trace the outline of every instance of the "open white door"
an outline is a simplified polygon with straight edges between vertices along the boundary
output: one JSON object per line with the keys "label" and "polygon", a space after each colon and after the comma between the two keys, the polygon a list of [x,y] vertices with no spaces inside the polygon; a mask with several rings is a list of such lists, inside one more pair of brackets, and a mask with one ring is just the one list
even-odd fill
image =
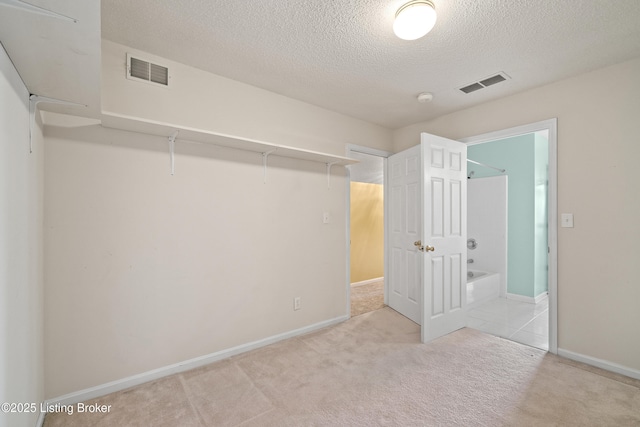
{"label": "open white door", "polygon": [[423,267],[423,282],[422,341],[426,342],[466,326],[466,267],[467,183],[466,168],[467,146],[463,143],[424,133],[421,138],[423,169],[423,230],[422,241],[424,246]]}
{"label": "open white door", "polygon": [[389,157],[389,232],[389,306],[422,326],[422,341],[426,342],[465,326],[466,286],[466,144],[423,133],[420,145]]}
{"label": "open white door", "polygon": [[422,255],[413,243],[421,239],[422,231],[422,178],[422,165],[421,146],[416,146],[388,158],[389,182],[390,189],[388,193],[389,201],[389,247],[387,252],[389,257],[388,303],[390,307],[418,324],[422,323]]}

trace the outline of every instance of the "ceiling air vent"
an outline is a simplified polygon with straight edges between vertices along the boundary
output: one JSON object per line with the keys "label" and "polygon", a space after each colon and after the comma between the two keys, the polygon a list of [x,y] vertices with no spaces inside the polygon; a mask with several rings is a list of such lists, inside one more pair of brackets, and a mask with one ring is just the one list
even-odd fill
{"label": "ceiling air vent", "polygon": [[459,89],[467,94],[483,88],[485,87],[478,83],[474,83],[472,84]]}
{"label": "ceiling air vent", "polygon": [[458,89],[467,94],[484,88],[506,80],[510,77],[503,72],[501,72],[495,75],[494,75],[473,83],[460,88]]}
{"label": "ceiling air vent", "polygon": [[170,77],[168,68],[161,65],[155,64],[145,60],[131,56],[130,54],[127,54],[127,78],[134,80],[155,84],[165,87],[169,86]]}

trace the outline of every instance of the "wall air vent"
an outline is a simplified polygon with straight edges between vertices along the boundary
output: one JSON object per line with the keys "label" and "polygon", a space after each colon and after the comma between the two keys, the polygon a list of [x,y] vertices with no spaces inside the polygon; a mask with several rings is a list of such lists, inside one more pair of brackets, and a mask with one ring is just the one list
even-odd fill
{"label": "wall air vent", "polygon": [[501,82],[506,80],[510,77],[503,72],[497,74],[486,78],[460,88],[458,89],[466,94],[467,94],[487,87]]}
{"label": "wall air vent", "polygon": [[159,85],[165,87],[169,87],[170,77],[168,68],[140,58],[134,57],[127,53],[127,78],[133,80],[142,81],[153,84]]}

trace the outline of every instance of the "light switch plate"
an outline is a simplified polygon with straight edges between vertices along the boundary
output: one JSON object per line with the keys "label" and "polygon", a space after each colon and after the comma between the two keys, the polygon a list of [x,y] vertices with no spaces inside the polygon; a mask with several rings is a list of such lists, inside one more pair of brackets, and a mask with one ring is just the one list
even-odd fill
{"label": "light switch plate", "polygon": [[573,228],[574,226],[574,221],[573,214],[571,213],[564,213],[562,214],[561,215],[561,227],[566,228]]}

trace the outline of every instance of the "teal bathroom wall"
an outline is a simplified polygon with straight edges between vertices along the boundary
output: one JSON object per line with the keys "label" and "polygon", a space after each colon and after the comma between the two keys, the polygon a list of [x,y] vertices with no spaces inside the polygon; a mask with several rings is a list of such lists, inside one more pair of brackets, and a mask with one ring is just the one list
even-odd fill
{"label": "teal bathroom wall", "polygon": [[[547,272],[546,188],[548,161],[548,142],[542,135],[529,134],[481,144],[468,146],[468,158],[480,162],[506,169],[509,181],[508,192],[508,208],[507,293],[533,298],[547,291]],[[492,169],[469,163],[468,168],[469,175],[473,171],[473,178],[501,175]],[[544,182],[544,187],[537,188],[536,182]]]}

